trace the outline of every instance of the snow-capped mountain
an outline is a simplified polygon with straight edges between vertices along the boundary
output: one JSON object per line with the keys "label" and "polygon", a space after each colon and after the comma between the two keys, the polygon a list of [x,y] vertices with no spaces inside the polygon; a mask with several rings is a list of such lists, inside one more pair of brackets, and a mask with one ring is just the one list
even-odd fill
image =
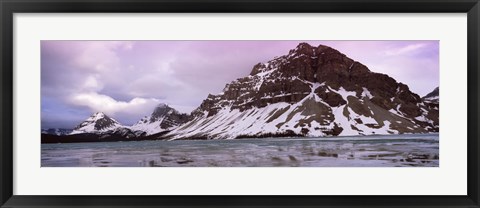
{"label": "snow-capped mountain", "polygon": [[102,113],[96,113],[77,126],[70,134],[90,133],[86,137],[115,140],[126,138],[171,139],[229,139],[249,137],[300,136],[316,137],[329,136],[416,133],[439,132],[439,116],[438,88],[423,98],[410,91],[407,85],[398,82],[387,75],[372,72],[364,65],[351,59],[333,48],[322,45],[315,47],[305,43],[301,43],[287,54],[267,62],[255,65],[249,75],[226,84],[222,92],[216,95],[209,95],[190,115],[181,113],[165,104],[158,105],[150,116],[146,116],[132,126],[124,126]]}
{"label": "snow-capped mountain", "polygon": [[317,137],[321,136],[386,134],[438,132],[438,106],[427,104],[416,94],[411,92],[407,85],[403,84],[384,74],[371,72],[365,65],[351,59],[333,48],[322,45],[314,47],[306,43],[301,43],[287,54],[267,62],[255,65],[249,75],[238,79],[226,85],[222,93],[208,96],[197,109],[192,112],[192,120],[171,131],[166,136],[171,139],[228,139],[244,137],[254,137],[296,135]]}
{"label": "snow-capped mountain", "polygon": [[190,119],[189,115],[181,113],[165,104],[159,104],[150,116],[146,116],[132,126],[125,126],[121,124],[114,119],[100,112],[95,113],[73,129],[70,134],[91,133],[110,135],[124,136],[130,138],[143,136],[171,130],[180,125],[186,122]]}
{"label": "snow-capped mountain", "polygon": [[41,130],[42,134],[48,134],[61,136],[59,135],[67,135],[71,133],[72,131],[72,129],[56,128],[50,128],[48,129],[43,129]]}
{"label": "snow-capped mountain", "polygon": [[114,119],[108,116],[101,112],[97,112],[92,115],[73,129],[73,131],[69,134],[90,133],[101,133],[120,128],[125,126],[122,125]]}
{"label": "snow-capped mountain", "polygon": [[130,128],[135,131],[141,131],[146,132],[147,135],[153,134],[165,131],[171,130],[182,124],[186,122],[190,119],[190,115],[180,113],[166,104],[159,104],[154,110],[150,116],[146,116],[139,121]]}

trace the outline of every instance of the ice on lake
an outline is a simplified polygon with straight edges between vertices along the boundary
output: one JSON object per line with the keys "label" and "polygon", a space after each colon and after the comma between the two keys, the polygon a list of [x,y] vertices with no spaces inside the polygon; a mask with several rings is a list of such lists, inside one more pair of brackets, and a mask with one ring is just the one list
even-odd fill
{"label": "ice on lake", "polygon": [[41,144],[41,167],[272,167],[276,166],[283,167],[417,167],[439,167],[439,134],[413,134],[409,135],[388,135],[345,137],[315,138],[272,138],[227,140],[153,141],[109,142],[57,144]]}

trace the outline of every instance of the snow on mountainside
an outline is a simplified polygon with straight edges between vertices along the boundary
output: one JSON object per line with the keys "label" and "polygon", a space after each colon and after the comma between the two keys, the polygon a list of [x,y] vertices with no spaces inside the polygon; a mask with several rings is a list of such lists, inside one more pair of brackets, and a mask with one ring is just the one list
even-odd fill
{"label": "snow on mountainside", "polygon": [[70,134],[91,133],[100,133],[109,131],[124,127],[124,126],[119,123],[115,120],[100,112],[96,112],[98,113],[95,113],[77,126],[76,126]]}
{"label": "snow on mountainside", "polygon": [[186,122],[190,119],[189,115],[180,113],[176,110],[172,108],[165,104],[159,104],[154,110],[154,111],[150,116],[146,116],[139,121],[130,128],[133,130],[146,132],[147,135],[153,134],[165,131],[171,130],[182,124]]}
{"label": "snow on mountainside", "polygon": [[283,136],[310,136],[315,137],[324,136],[417,133],[438,132],[438,104],[425,103],[417,94],[411,92],[405,84],[399,83],[387,75],[371,72],[366,66],[349,58],[335,49],[321,45],[317,47],[313,47],[305,43],[301,43],[287,54],[265,63],[260,63],[254,66],[249,76],[238,79],[226,85],[222,93],[208,96],[197,109],[192,112],[192,120],[175,129],[166,135],[169,139],[229,139],[245,137]]}

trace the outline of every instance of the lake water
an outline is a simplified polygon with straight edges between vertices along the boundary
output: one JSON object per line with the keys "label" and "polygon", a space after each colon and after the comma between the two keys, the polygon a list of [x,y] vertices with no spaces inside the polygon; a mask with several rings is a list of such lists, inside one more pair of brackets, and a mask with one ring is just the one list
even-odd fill
{"label": "lake water", "polygon": [[420,134],[418,135],[398,135],[318,138],[275,138],[255,139],[192,141],[143,141],[121,142],[76,143],[64,144],[42,144],[41,159],[42,167],[193,167],[270,167],[274,166],[289,167],[422,167],[439,167],[439,134]]}

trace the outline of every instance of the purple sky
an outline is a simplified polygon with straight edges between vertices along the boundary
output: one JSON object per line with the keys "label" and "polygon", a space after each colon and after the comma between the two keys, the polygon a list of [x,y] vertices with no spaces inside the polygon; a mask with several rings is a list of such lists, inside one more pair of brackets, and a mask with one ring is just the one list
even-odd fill
{"label": "purple sky", "polygon": [[41,41],[41,66],[42,128],[72,128],[95,112],[101,111],[115,118],[123,124],[130,125],[152,112],[155,105],[162,102],[170,105],[182,112],[189,112],[198,106],[209,93],[215,94],[221,92],[225,85],[231,81],[248,75],[256,63],[265,62],[279,56],[287,54],[289,50],[294,48],[301,42],[305,42],[316,46],[321,44],[333,47],[351,58],[364,64],[372,71],[387,74],[395,79],[408,85],[413,92],[423,96],[439,85],[439,42],[436,41]]}

